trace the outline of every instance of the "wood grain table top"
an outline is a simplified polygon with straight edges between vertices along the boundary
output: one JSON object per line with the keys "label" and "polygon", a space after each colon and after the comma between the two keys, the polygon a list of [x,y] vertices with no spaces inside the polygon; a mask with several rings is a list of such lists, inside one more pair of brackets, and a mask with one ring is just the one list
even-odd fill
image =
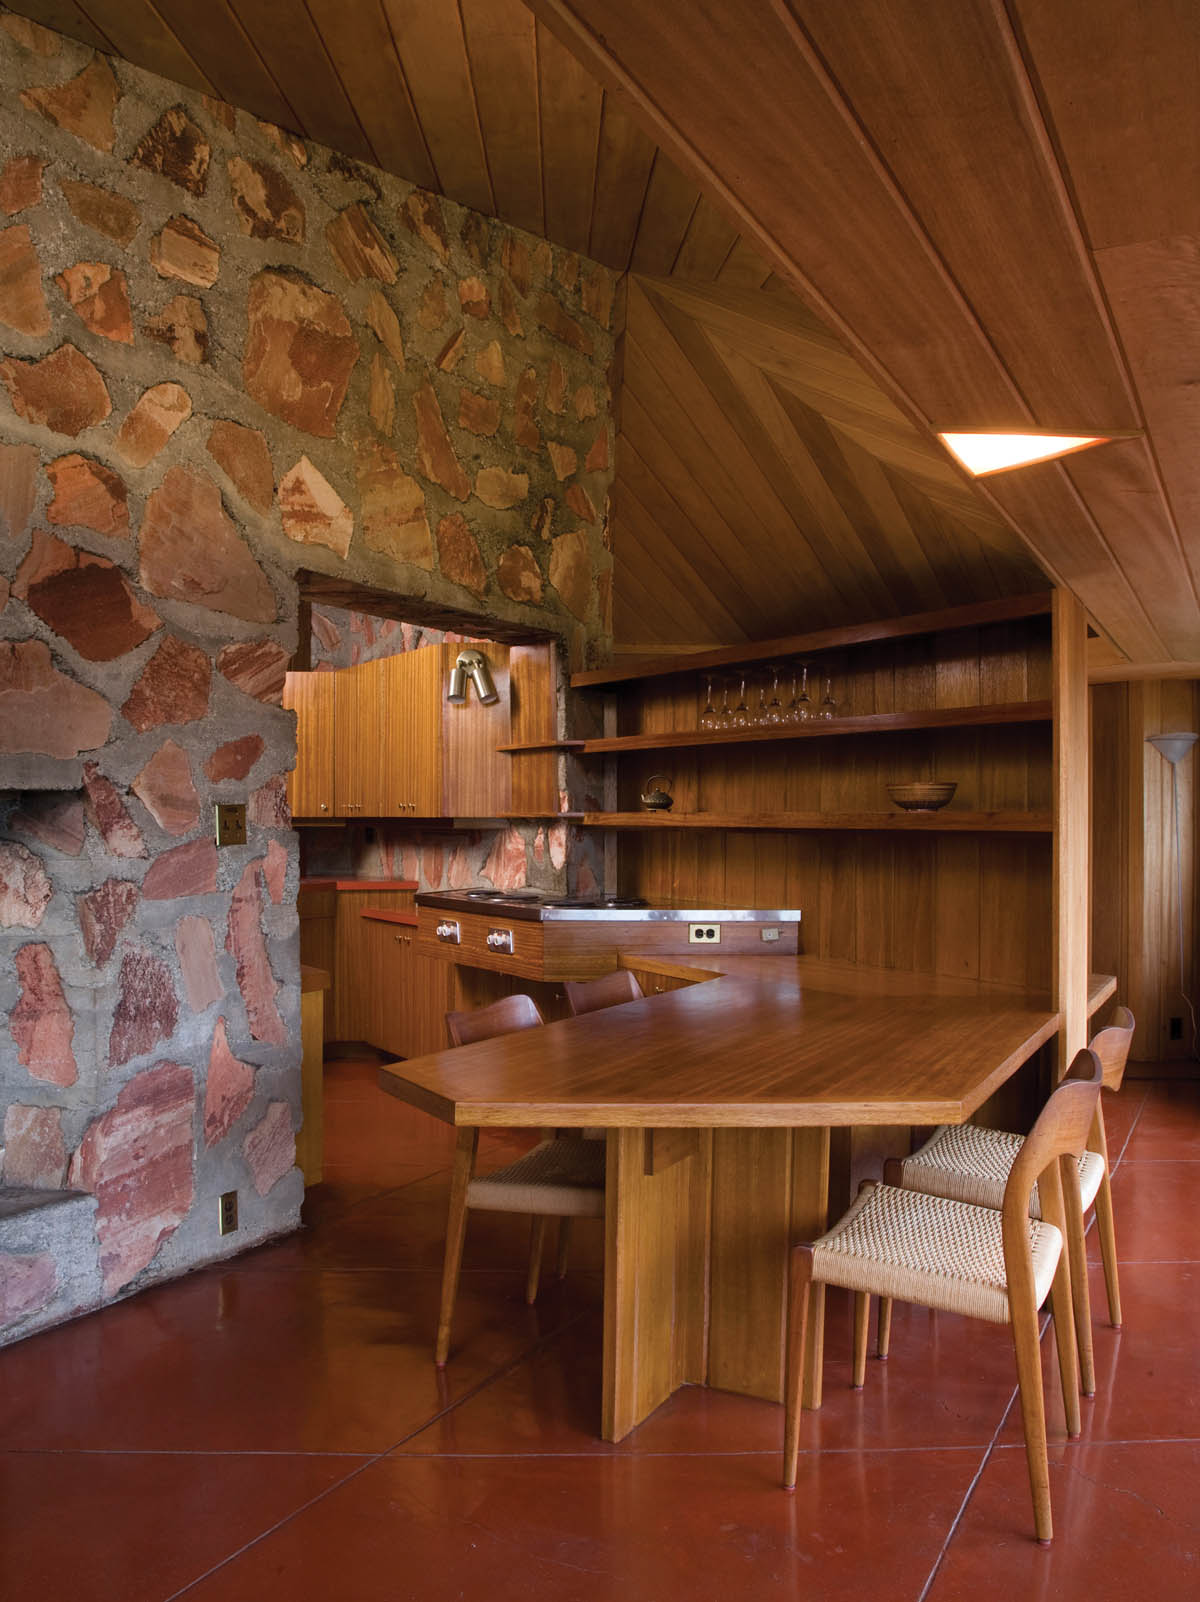
{"label": "wood grain table top", "polygon": [[[600,1012],[390,1065],[379,1071],[382,1089],[459,1126],[686,1127],[820,1126],[962,1122],[1060,1026],[1048,997],[1005,991],[975,983],[787,956],[726,958],[707,951],[692,971],[720,977]],[[644,969],[646,961],[625,953],[624,966]],[[1110,982],[1097,978],[1091,992],[1101,999]],[[689,959],[670,959],[683,970]]]}

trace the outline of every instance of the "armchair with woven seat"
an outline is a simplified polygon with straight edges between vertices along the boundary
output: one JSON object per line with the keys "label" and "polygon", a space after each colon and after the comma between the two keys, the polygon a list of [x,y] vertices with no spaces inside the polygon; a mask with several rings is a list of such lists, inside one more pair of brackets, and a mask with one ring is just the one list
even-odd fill
{"label": "armchair with woven seat", "polygon": [[[475,1176],[479,1128],[463,1128],[459,1133],[452,1173],[441,1301],[434,1359],[441,1368],[447,1361],[469,1209],[529,1214],[532,1220],[525,1299],[531,1306],[536,1299],[547,1220],[554,1216],[564,1223],[576,1216],[604,1217],[604,1143],[553,1132],[513,1162],[483,1176]],[[545,1020],[530,996],[515,994],[478,1010],[445,1014],[452,1045],[459,1046],[542,1025]],[[559,1243],[559,1274],[565,1273],[565,1233]]]}
{"label": "armchair with woven seat", "polygon": [[[884,1169],[884,1182],[902,1188],[997,1209],[1001,1206],[1009,1173],[1022,1145],[1022,1136],[970,1124],[940,1127],[908,1158],[889,1160]],[[1067,1232],[1081,1388],[1086,1397],[1095,1393],[1094,1363],[1086,1256],[1084,1217],[1094,1202],[1111,1322],[1119,1330],[1122,1322],[1107,1147],[1102,1108],[1098,1101],[1087,1145],[1078,1162],[1079,1208],[1075,1209],[1072,1196],[1067,1195]],[[1126,1007],[1118,1007],[1111,1024],[1094,1036],[1089,1045],[1102,1063],[1104,1090],[1115,1093],[1121,1086],[1135,1027],[1134,1015]],[[877,1354],[882,1360],[888,1357],[892,1301],[886,1298],[880,1301],[877,1331]],[[1033,1217],[1040,1217],[1038,1193],[1034,1188]],[[863,1377],[856,1362],[856,1384]]]}
{"label": "armchair with woven seat", "polygon": [[[844,1217],[814,1243],[795,1247],[792,1252],[783,1480],[789,1489],[796,1484],[801,1420],[801,1398],[810,1317],[815,1313],[813,1289],[834,1284],[855,1293],[855,1378],[865,1358],[866,1311],[872,1294],[1011,1325],[1037,1539],[1047,1545],[1052,1534],[1044,1407],[1037,1309],[1051,1296],[1068,1434],[1080,1434],[1080,1406],[1065,1238],[1064,1192],[1073,1192],[1078,1207],[1078,1158],[1085,1146],[1097,1105],[1103,1072],[1099,1056],[1087,1048],[1077,1055],[1066,1078],[1052,1093],[1012,1163],[999,1210],[867,1180]],[[1033,1186],[1039,1186],[1042,1217],[1029,1216]]]}

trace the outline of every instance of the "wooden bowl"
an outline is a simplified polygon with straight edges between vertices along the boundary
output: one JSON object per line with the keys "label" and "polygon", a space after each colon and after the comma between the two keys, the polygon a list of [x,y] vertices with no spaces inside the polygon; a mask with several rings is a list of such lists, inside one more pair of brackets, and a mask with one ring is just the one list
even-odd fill
{"label": "wooden bowl", "polygon": [[887,784],[886,788],[890,799],[904,810],[916,812],[933,812],[944,806],[953,798],[957,787],[954,781],[923,781],[919,782]]}

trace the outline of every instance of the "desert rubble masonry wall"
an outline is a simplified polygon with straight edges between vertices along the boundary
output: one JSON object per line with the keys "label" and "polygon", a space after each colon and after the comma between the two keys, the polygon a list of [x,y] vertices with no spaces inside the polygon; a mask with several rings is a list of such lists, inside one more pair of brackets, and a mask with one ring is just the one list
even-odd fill
{"label": "desert rubble masonry wall", "polygon": [[[4,1196],[72,1187],[95,1199],[74,1212],[0,1207],[0,1339],[8,1339],[294,1226],[302,1193],[293,1142],[300,1109],[296,857],[283,780],[294,759],[294,718],[279,707],[283,672],[296,644],[295,569],[305,567],[559,632],[577,664],[603,657],[610,639],[611,558],[605,540],[611,454],[612,275],[604,269],[4,13],[0,16],[0,526],[0,794],[0,1109]],[[249,845],[216,852],[208,832],[214,799],[249,800]],[[216,1236],[216,1196],[234,1186],[241,1192],[241,1232]],[[497,874],[516,872],[517,845],[504,831],[494,843]],[[71,1215],[95,1232],[80,1246],[57,1244]]]}

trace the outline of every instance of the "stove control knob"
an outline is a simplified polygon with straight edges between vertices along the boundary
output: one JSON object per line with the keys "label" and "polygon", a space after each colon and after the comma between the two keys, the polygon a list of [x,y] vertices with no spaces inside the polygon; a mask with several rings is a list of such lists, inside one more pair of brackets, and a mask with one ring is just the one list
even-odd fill
{"label": "stove control knob", "polygon": [[461,940],[459,922],[452,920],[442,920],[436,925],[435,934],[437,939],[447,943],[459,944]]}
{"label": "stove control knob", "polygon": [[511,929],[503,929],[493,928],[488,931],[485,942],[489,949],[501,954],[513,954],[513,935]]}

